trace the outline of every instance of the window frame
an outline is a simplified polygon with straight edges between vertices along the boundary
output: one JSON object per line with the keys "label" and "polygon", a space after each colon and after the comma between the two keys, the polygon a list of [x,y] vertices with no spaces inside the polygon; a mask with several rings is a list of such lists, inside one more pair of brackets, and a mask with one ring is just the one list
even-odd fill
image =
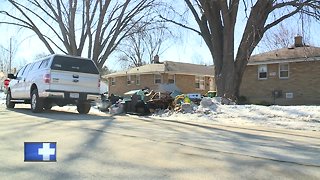
{"label": "window frame", "polygon": [[[26,66],[23,71],[21,75],[21,77],[26,76],[28,72],[29,72],[32,65],[33,64],[30,64],[26,65]],[[27,70],[29,71],[26,71]]]}
{"label": "window frame", "polygon": [[25,65],[24,67],[23,67],[19,70],[18,71],[16,75],[17,78],[22,77],[24,71],[26,67]]}
{"label": "window frame", "polygon": [[29,70],[34,71],[38,70],[42,61],[36,61],[38,62],[34,62],[31,69]]}
{"label": "window frame", "polygon": [[[176,83],[176,79],[175,74],[168,74],[168,80],[168,84],[174,84]],[[172,76],[173,76],[173,83],[171,83],[169,80],[171,79],[169,77]]]}
{"label": "window frame", "polygon": [[[289,77],[290,72],[289,63],[279,63],[279,79],[288,79]],[[287,70],[281,70],[281,65],[287,65]],[[281,77],[281,72],[287,72],[287,77]]]}
{"label": "window frame", "polygon": [[130,85],[132,84],[131,80],[131,78],[132,80],[131,75],[127,75],[127,83],[125,84]]}
{"label": "window frame", "polygon": [[111,86],[115,86],[116,84],[116,78],[115,77],[111,77]]}
{"label": "window frame", "polygon": [[140,75],[136,75],[136,77],[135,81],[136,85],[140,85],[141,80],[140,79]]}
{"label": "window frame", "polygon": [[[195,76],[195,88],[201,90],[205,90],[205,76]],[[199,84],[199,87],[196,85]]]}
{"label": "window frame", "polygon": [[43,69],[47,68],[49,64],[50,58],[45,58],[47,59],[42,60],[38,68],[39,69]]}
{"label": "window frame", "polygon": [[[162,82],[162,75],[160,74],[154,74],[154,84],[161,84]],[[160,82],[156,82],[156,80],[160,80]],[[155,78],[158,76],[160,78]]]}
{"label": "window frame", "polygon": [[[268,68],[267,64],[262,64],[264,65],[258,65],[258,80],[264,80],[268,79]],[[260,75],[260,73],[266,73],[266,77],[261,78]],[[260,72],[260,70],[264,68],[261,67],[265,67],[266,68],[266,72]]]}
{"label": "window frame", "polygon": [[55,55],[50,64],[50,66],[51,70],[68,71],[68,72],[77,73],[84,73],[100,75],[98,68],[97,67],[92,60],[84,58],[78,57],[71,57],[65,56]]}

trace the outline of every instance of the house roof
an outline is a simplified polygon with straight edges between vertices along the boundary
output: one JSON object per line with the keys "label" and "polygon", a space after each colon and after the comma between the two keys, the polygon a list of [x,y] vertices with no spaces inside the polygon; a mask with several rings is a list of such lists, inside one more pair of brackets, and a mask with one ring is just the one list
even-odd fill
{"label": "house roof", "polygon": [[304,46],[302,47],[283,48],[267,52],[251,56],[249,60],[249,61],[248,65],[267,64],[279,63],[292,62],[311,61],[320,60],[320,48],[318,47],[308,46]]}
{"label": "house roof", "polygon": [[138,74],[146,74],[165,73],[180,74],[197,75],[210,76],[214,76],[214,66],[196,65],[198,64],[185,63],[179,62],[165,61],[165,62],[158,64],[149,64],[142,66],[129,69],[125,71],[121,71],[103,76],[106,77],[111,77],[122,76]]}

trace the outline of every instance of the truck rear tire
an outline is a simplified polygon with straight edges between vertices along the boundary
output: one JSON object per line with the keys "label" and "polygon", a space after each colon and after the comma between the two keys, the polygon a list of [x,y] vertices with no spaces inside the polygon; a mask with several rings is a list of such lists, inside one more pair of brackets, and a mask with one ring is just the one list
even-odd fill
{"label": "truck rear tire", "polygon": [[31,111],[34,113],[38,113],[43,111],[43,101],[39,96],[38,91],[39,90],[35,89],[31,92]]}
{"label": "truck rear tire", "polygon": [[86,114],[90,111],[91,107],[90,103],[84,102],[80,103],[78,103],[77,106],[77,110],[79,113],[80,114]]}
{"label": "truck rear tire", "polygon": [[54,106],[51,104],[46,104],[48,103],[44,104],[44,110],[52,110],[50,109]]}

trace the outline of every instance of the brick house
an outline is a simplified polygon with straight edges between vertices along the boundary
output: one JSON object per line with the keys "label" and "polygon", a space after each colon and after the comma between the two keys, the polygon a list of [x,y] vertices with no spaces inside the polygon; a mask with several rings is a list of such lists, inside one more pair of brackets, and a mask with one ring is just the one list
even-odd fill
{"label": "brick house", "polygon": [[301,36],[297,36],[295,39],[295,45],[290,48],[284,48],[252,56],[249,61],[248,65],[244,74],[240,90],[240,95],[245,96],[250,103],[267,104],[292,105],[297,105],[302,104],[307,105],[316,104],[320,105],[320,48],[318,47],[307,46],[303,45]]}
{"label": "brick house", "polygon": [[176,62],[168,61],[162,62],[164,63],[157,62],[153,64],[148,64],[143,66],[137,67],[132,68],[125,71],[121,71],[103,76],[107,79],[108,83],[109,94],[123,95],[126,91],[127,92],[131,90],[141,89],[147,87],[156,91],[159,89],[159,85],[164,84],[174,84],[183,93],[199,93],[203,94],[210,90],[214,90],[216,89],[214,81],[214,67],[212,66],[199,65],[187,63]]}

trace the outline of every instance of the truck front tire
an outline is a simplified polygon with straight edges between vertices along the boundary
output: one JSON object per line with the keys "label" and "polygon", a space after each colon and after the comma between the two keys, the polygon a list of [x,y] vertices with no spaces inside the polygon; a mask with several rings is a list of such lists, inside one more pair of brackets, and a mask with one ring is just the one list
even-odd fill
{"label": "truck front tire", "polygon": [[12,98],[11,95],[11,91],[9,90],[7,91],[6,100],[6,107],[9,109],[11,109],[15,107],[15,103],[11,102]]}

